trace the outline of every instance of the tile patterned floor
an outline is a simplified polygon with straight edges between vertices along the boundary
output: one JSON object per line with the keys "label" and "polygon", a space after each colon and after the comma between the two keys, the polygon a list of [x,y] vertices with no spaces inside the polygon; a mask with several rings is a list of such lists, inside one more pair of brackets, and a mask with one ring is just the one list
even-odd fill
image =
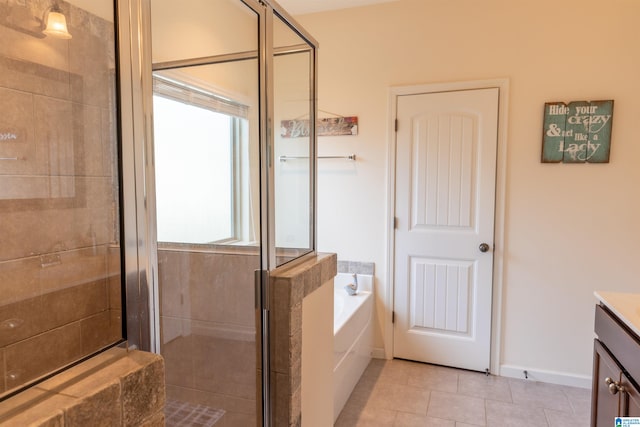
{"label": "tile patterned floor", "polygon": [[502,427],[516,426],[539,427],[588,427],[590,422],[590,390],[509,378],[489,376],[479,373],[400,360],[387,361],[374,359],[369,365],[335,424],[336,427],[468,427],[473,426]]}
{"label": "tile patterned floor", "polygon": [[165,405],[165,425],[168,427],[212,427],[218,423],[225,414],[225,410],[211,408],[203,405],[195,404],[168,399]]}

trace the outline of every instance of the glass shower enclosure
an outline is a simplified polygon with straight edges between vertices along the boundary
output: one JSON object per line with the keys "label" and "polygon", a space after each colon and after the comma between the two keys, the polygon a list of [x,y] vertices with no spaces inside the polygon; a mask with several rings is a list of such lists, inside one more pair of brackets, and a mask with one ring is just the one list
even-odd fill
{"label": "glass shower enclosure", "polygon": [[118,122],[117,69],[114,2],[110,0],[55,2],[65,20],[68,32],[45,33],[43,23],[53,10],[54,2],[29,0],[7,0],[0,3],[0,172],[0,400],[7,399],[28,387],[82,360],[123,341],[121,290],[121,229],[120,176],[118,164]]}
{"label": "glass shower enclosure", "polygon": [[[125,181],[137,183],[125,196],[125,205],[138,207],[128,218],[138,234],[127,249],[138,268],[128,268],[127,307],[129,344],[161,353],[165,359],[167,392],[166,425],[209,425],[232,426],[271,425],[268,284],[269,272],[286,263],[293,263],[315,252],[315,186],[316,41],[274,2],[266,0],[218,0],[212,1],[132,0],[120,20],[131,23],[128,32],[121,33],[134,78],[128,90],[135,101],[140,93],[143,102],[131,108],[132,122],[124,134]],[[285,131],[293,122],[303,131],[293,135]],[[280,161],[287,154],[292,160]]]}

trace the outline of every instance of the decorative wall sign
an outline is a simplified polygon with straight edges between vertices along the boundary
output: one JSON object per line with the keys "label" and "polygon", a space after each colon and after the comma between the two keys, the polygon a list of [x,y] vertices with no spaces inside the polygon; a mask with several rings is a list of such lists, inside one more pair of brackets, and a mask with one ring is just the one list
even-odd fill
{"label": "decorative wall sign", "polygon": [[318,120],[317,128],[318,136],[329,136],[352,135],[357,135],[358,131],[358,116],[353,116],[349,117],[322,118]]}
{"label": "decorative wall sign", "polygon": [[613,114],[613,100],[605,100],[603,101],[575,101],[568,104],[561,102],[555,102],[545,103],[543,131],[542,163],[586,163],[608,163],[609,159]]}
{"label": "decorative wall sign", "polygon": [[18,139],[18,137],[17,133],[13,132],[4,132],[0,131],[0,141],[14,141]]}
{"label": "decorative wall sign", "polygon": [[[344,117],[322,118],[317,120],[317,136],[330,136],[357,135],[358,129],[358,116],[351,116],[349,117]],[[292,120],[281,120],[281,137],[286,138],[308,137],[310,132],[308,119],[296,119]]]}

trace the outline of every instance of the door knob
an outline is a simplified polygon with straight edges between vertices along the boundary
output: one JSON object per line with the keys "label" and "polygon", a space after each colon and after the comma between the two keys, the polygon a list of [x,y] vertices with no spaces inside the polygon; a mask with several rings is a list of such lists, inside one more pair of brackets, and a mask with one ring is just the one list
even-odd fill
{"label": "door knob", "polygon": [[618,382],[614,381],[609,377],[605,378],[605,382],[608,386],[608,388],[609,392],[613,395],[617,394],[618,392],[622,392],[624,391],[624,387],[619,384]]}
{"label": "door knob", "polygon": [[481,243],[479,246],[479,250],[484,253],[485,252],[489,251],[490,247],[487,243]]}

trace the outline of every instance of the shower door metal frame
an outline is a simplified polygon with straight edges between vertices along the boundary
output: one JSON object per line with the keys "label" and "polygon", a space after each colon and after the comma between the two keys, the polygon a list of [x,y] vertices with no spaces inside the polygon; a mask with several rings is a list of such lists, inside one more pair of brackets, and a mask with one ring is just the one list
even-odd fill
{"label": "shower door metal frame", "polygon": [[[261,322],[255,329],[260,332],[261,377],[262,413],[258,418],[264,426],[273,426],[269,350],[269,273],[277,268],[275,240],[274,153],[274,115],[273,56],[310,51],[309,97],[310,127],[310,185],[309,251],[297,258],[303,260],[315,255],[317,238],[316,223],[317,204],[316,199],[317,144],[316,123],[317,101],[317,41],[307,32],[274,0],[239,0],[258,15],[258,52],[246,52],[162,63],[152,64],[151,47],[151,0],[116,0],[120,70],[121,159],[122,181],[123,238],[127,328],[126,338],[129,347],[160,353],[160,336],[157,243],[156,235],[155,172],[153,144],[152,74],[155,70],[244,60],[257,58],[259,71],[260,203],[260,255],[261,269],[256,276],[256,309]],[[275,14],[307,43],[274,50],[273,26]]]}
{"label": "shower door metal frame", "polygon": [[125,287],[124,304],[127,322],[126,336],[128,347],[159,353],[159,307],[155,208],[155,196],[152,137],[152,108],[150,0],[116,0],[116,13],[118,24],[117,44],[120,63],[120,138],[121,142],[120,159],[122,182],[121,198],[123,217],[122,225],[124,229],[122,235]]}
{"label": "shower door metal frame", "polygon": [[[265,77],[265,85],[259,93],[266,98],[265,151],[261,151],[261,188],[266,192],[261,195],[263,218],[266,218],[267,226],[261,220],[261,230],[263,242],[267,242],[263,252],[263,269],[261,273],[260,293],[262,301],[262,388],[263,408],[262,427],[275,426],[273,408],[275,401],[271,388],[270,339],[269,335],[271,290],[269,281],[270,273],[278,267],[276,255],[275,228],[275,133],[274,113],[275,109],[274,76],[274,56],[292,54],[310,50],[309,102],[310,143],[309,218],[309,234],[310,250],[288,263],[295,263],[316,255],[317,231],[317,214],[317,136],[316,125],[317,103],[317,56],[318,42],[301,26],[274,0],[260,0],[266,6],[265,31],[260,33],[265,42],[264,59],[265,69],[260,71]],[[292,30],[301,38],[306,41],[307,45],[289,46],[285,48],[274,49],[274,15],[278,16]]]}

